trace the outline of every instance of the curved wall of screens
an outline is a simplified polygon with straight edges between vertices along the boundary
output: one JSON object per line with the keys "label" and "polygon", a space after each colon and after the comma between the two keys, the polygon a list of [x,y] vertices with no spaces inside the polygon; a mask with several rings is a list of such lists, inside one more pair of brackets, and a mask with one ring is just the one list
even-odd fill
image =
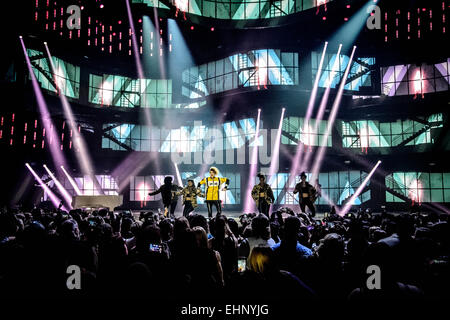
{"label": "curved wall of screens", "polygon": [[333,0],[132,0],[133,3],[138,3],[161,9],[166,9],[177,8],[177,15],[180,11],[187,13],[204,17],[227,20],[244,20],[267,19],[285,16],[317,7],[323,6],[325,11],[325,5]]}

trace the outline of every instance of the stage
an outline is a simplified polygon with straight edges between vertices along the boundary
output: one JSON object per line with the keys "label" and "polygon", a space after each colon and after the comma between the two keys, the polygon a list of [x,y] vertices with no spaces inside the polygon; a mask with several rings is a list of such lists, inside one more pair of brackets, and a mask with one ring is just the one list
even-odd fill
{"label": "stage", "polygon": [[[224,215],[228,218],[230,218],[238,220],[239,218],[243,213],[240,211],[227,211],[225,210],[221,212]],[[139,218],[141,212],[157,212],[157,210],[131,210],[132,213],[136,220],[137,219]],[[313,218],[318,219],[323,219],[325,214],[324,212],[316,212],[316,216]],[[202,215],[206,217],[208,217],[208,215],[207,211],[196,211],[192,213]],[[175,212],[175,218],[183,216],[182,215],[182,211],[179,211]],[[118,211],[113,211],[117,213],[123,212],[128,210],[116,210]],[[212,215],[215,216],[215,213]]]}

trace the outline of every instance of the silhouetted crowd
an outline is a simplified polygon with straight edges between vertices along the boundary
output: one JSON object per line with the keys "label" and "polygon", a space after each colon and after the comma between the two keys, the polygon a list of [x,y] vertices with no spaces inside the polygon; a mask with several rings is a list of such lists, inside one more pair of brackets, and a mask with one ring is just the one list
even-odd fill
{"label": "silhouetted crowd", "polygon": [[[200,300],[234,298],[238,301],[262,301],[316,299],[403,299],[448,298],[450,281],[449,255],[450,251],[450,232],[447,214],[416,214],[373,213],[369,211],[350,213],[342,217],[333,211],[321,220],[312,218],[305,214],[297,214],[288,208],[282,208],[268,217],[262,214],[243,214],[237,219],[227,218],[224,214],[210,220],[199,214],[170,219],[153,212],[143,212],[137,217],[130,212],[114,213],[103,210],[89,212],[74,210],[68,213],[60,210],[45,211],[37,208],[29,212],[3,209],[0,214],[0,292],[6,297],[53,298],[104,297],[141,298],[167,301],[178,300]],[[76,266],[80,271],[80,289],[69,290],[68,279],[71,274],[68,266]],[[369,266],[377,266],[379,277],[373,271]],[[376,283],[376,288],[371,287],[368,283]]]}

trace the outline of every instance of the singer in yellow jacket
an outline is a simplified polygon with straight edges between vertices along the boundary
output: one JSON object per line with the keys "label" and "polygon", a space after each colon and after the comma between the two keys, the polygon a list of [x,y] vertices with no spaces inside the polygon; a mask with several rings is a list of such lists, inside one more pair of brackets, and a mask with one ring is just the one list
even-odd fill
{"label": "singer in yellow jacket", "polygon": [[210,177],[205,178],[198,183],[198,187],[204,184],[206,185],[205,196],[205,202],[207,206],[209,219],[212,217],[212,207],[214,206],[216,207],[217,215],[221,215],[221,204],[219,194],[221,184],[225,184],[223,190],[227,190],[229,183],[229,178],[221,178],[216,176],[218,173],[218,169],[214,167],[211,167],[209,173],[210,173]]}

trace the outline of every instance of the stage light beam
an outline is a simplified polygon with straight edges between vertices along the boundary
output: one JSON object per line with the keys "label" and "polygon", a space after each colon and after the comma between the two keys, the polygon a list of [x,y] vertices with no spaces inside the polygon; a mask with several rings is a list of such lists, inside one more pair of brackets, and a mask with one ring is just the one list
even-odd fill
{"label": "stage light beam", "polygon": [[282,127],[285,113],[285,108],[282,108],[282,111],[280,119],[279,126],[277,132],[276,140],[274,145],[274,149],[272,152],[272,158],[271,165],[269,171],[269,177],[273,176],[278,171],[279,163],[280,146],[281,140]]}
{"label": "stage light beam", "polygon": [[[312,133],[317,135],[319,127],[319,124],[323,117],[328,101],[331,90],[331,85],[335,76],[337,72],[340,68],[340,55],[342,48],[342,44],[340,44],[336,55],[336,58],[333,64],[329,79],[326,83],[325,87],[325,91],[322,97],[320,105],[315,119],[315,123],[313,128]],[[300,171],[306,170],[309,166],[311,159],[312,152],[308,152],[306,156],[300,167]]]}
{"label": "stage light beam", "polygon": [[[61,201],[53,192],[42,180],[27,162],[25,165],[34,177],[35,179],[48,195],[55,208],[58,208],[61,202]],[[65,211],[69,211],[64,207],[66,206],[62,206],[62,209]]]}
{"label": "stage light beam", "polygon": [[357,189],[350,199],[344,206],[342,210],[339,213],[340,216],[345,216],[343,215],[347,214],[354,202],[360,194],[370,180],[373,175],[381,163],[381,161],[379,160]]}
{"label": "stage light beam", "polygon": [[56,177],[46,165],[44,164],[43,166],[44,168],[47,172],[54,182],[61,195],[62,195],[68,205],[71,210],[72,208],[71,204],[72,202],[72,197],[62,185]]}
{"label": "stage light beam", "polygon": [[252,151],[250,165],[250,170],[247,185],[246,195],[245,199],[244,208],[244,212],[249,212],[252,208],[253,204],[253,200],[251,197],[251,193],[253,186],[254,179],[256,175],[258,166],[258,142],[260,127],[260,121],[261,109],[258,109],[258,112],[255,132],[254,143],[255,144]]}
{"label": "stage light beam", "polygon": [[[70,129],[72,131],[73,135],[74,146],[79,149],[75,154],[83,174],[91,177],[95,188],[100,194],[105,194],[95,176],[90,155],[84,139],[80,132],[78,130],[72,110],[72,109],[65,95],[61,93],[59,95],[63,107],[63,111]],[[50,64],[53,74],[56,74],[56,70],[54,65],[52,56],[48,47],[47,42],[44,43],[49,60]]]}
{"label": "stage light beam", "polygon": [[356,46],[354,46],[345,71],[343,76],[335,99],[328,120],[326,131],[322,138],[320,146],[313,167],[312,171],[312,175],[313,181],[317,177],[325,155],[326,151],[327,141],[333,127],[340,104],[342,97],[345,85],[346,80],[348,76],[356,49]]}
{"label": "stage light beam", "polygon": [[[322,70],[325,56],[328,45],[326,41],[323,49],[321,58],[318,69],[309,101],[306,113],[305,121],[304,123],[306,127],[311,117],[314,106],[317,93]],[[299,167],[300,163],[302,160],[303,149],[303,145],[299,136],[296,153],[291,164],[291,170],[288,179],[288,185],[290,185],[293,178],[295,181],[295,176]]]}
{"label": "stage light beam", "polygon": [[176,175],[178,183],[178,184],[181,188],[183,185],[183,184],[179,170],[177,163],[174,162],[175,169],[176,171]]}
{"label": "stage light beam", "polygon": [[82,193],[78,186],[74,180],[69,174],[64,167],[65,166],[61,166],[62,171],[63,171],[67,178],[69,182],[74,189],[77,194],[78,195],[82,195]]}
{"label": "stage light beam", "polygon": [[47,142],[49,146],[52,159],[56,167],[57,166],[66,165],[66,161],[62,152],[60,146],[57,142],[59,139],[56,134],[56,130],[52,120],[47,106],[38,82],[34,73],[30,59],[28,55],[26,47],[22,37],[20,37],[20,40],[23,51],[28,69],[30,75],[33,88],[36,97],[37,103],[39,110],[41,121],[47,133],[46,136]]}

